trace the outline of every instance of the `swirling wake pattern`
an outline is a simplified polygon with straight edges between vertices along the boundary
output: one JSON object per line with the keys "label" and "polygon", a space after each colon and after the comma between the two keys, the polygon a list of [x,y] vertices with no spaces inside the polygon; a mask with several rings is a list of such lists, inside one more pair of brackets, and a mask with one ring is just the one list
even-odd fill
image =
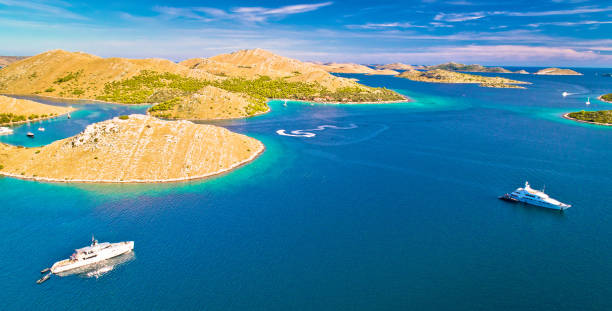
{"label": "swirling wake pattern", "polygon": [[357,128],[357,125],[351,124],[346,127],[342,127],[331,125],[321,125],[313,129],[295,130],[288,132],[284,129],[280,129],[276,131],[277,135],[296,137],[300,137],[311,138],[316,136],[316,133],[312,133],[315,131],[320,131],[324,130],[328,128],[333,129],[344,130]]}

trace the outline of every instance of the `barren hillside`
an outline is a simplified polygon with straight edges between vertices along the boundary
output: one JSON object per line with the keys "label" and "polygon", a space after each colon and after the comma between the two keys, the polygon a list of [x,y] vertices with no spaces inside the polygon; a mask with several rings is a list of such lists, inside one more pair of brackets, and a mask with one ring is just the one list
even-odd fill
{"label": "barren hillside", "polygon": [[117,118],[89,125],[81,134],[38,148],[21,148],[0,144],[0,174],[17,177],[53,181],[80,182],[157,182],[183,180],[205,177],[223,172],[250,161],[263,151],[263,144],[255,139],[216,126],[195,124],[188,121],[165,121],[152,117],[141,115],[132,115],[124,118]]}

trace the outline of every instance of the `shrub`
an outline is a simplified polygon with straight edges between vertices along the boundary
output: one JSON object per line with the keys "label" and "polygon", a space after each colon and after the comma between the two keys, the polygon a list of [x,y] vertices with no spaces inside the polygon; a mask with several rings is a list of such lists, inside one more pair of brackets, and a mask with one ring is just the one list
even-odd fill
{"label": "shrub", "polygon": [[74,79],[78,79],[78,78],[82,72],[82,70],[75,73],[71,72],[69,72],[66,76],[62,77],[59,78],[54,81],[55,84],[59,84],[67,82]]}
{"label": "shrub", "polygon": [[129,116],[125,115],[120,115],[122,116],[117,117],[122,120],[126,120],[129,119]]}
{"label": "shrub", "polygon": [[46,92],[53,92],[56,90],[54,88],[50,87],[44,90]]}

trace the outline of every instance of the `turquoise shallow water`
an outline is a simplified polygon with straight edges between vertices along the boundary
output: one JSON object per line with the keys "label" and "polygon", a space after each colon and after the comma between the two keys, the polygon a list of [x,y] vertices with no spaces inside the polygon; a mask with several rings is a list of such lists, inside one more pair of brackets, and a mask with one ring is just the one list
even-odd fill
{"label": "turquoise shallow water", "polygon": [[[214,122],[262,140],[268,149],[258,160],[231,173],[203,181],[149,185],[97,185],[51,184],[0,178],[0,281],[2,309],[85,309],[330,310],[414,309],[419,310],[604,310],[612,308],[612,214],[609,201],[612,196],[612,128],[579,124],[558,118],[564,112],[585,108],[586,96],[591,96],[591,110],[612,107],[593,98],[611,89],[612,79],[593,75],[603,70],[585,69],[582,77],[511,76],[534,82],[527,90],[489,89],[466,85],[433,85],[389,77],[352,75],[368,85],[390,87],[413,97],[417,102],[385,105],[329,105],[271,102],[272,112],[252,119]],[[54,277],[42,285],[35,285],[40,269],[70,255],[73,248],[85,246],[93,232],[102,241],[135,240],[135,257],[98,277]],[[508,204],[495,198],[521,185],[525,180],[574,206],[564,213]],[[99,112],[102,107],[86,106],[81,119],[95,121],[126,112],[113,109],[145,109],[111,105],[112,112]],[[346,129],[323,128],[312,137],[281,136],[276,132],[315,129],[326,124]],[[57,119],[56,130],[71,136],[82,129]],[[562,99],[561,91],[580,93]]]}

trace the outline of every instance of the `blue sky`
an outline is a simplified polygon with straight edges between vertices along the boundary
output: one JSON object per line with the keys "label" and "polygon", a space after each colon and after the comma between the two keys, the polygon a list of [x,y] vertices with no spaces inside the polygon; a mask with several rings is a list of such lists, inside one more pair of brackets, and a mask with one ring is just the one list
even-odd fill
{"label": "blue sky", "polygon": [[113,56],[138,58],[157,57],[179,60],[194,57],[205,57],[247,48],[264,48],[285,56],[314,61],[347,61],[363,63],[386,63],[398,61],[413,64],[430,64],[452,61],[490,65],[581,66],[612,67],[612,2],[576,0],[511,0],[489,1],[466,0],[376,1],[260,1],[256,2],[234,1],[122,1],[0,0],[0,55],[32,55],[51,49],[82,51],[106,57]]}

